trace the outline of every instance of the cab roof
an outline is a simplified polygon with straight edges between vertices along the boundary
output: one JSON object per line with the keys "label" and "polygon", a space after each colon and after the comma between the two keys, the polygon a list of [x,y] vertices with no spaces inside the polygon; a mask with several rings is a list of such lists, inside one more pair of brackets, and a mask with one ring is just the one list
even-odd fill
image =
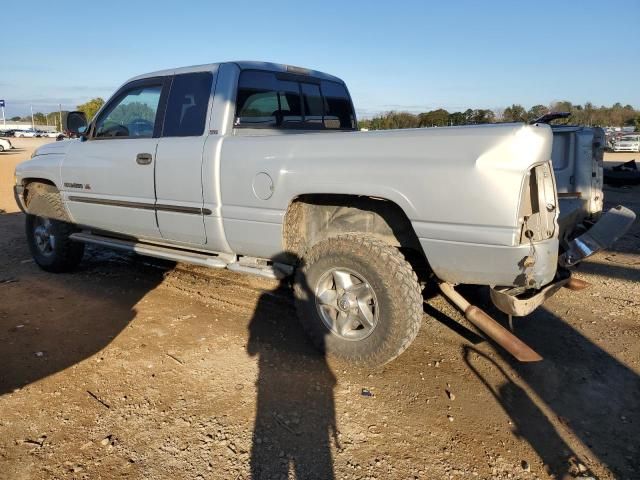
{"label": "cab roof", "polygon": [[234,64],[241,70],[261,70],[308,75],[317,78],[341,83],[345,83],[341,79],[332,75],[322,72],[310,69],[283,64],[254,61],[231,61],[227,62],[214,63],[169,69],[152,72],[133,77],[126,82],[160,76],[166,76],[185,73],[211,71],[215,70],[222,65],[227,64]]}

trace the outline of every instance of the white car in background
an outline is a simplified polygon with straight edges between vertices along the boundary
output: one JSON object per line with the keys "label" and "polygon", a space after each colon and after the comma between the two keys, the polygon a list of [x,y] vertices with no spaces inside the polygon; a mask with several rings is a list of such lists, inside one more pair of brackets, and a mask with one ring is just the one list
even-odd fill
{"label": "white car in background", "polygon": [[640,133],[635,135],[626,135],[620,138],[613,146],[613,152],[640,152]]}
{"label": "white car in background", "polygon": [[8,139],[4,138],[0,138],[0,152],[2,152],[14,148],[10,141]]}
{"label": "white car in background", "polygon": [[57,138],[60,134],[60,132],[50,131],[45,131],[41,132],[41,137],[52,138]]}
{"label": "white car in background", "polygon": [[16,130],[14,134],[14,137],[21,138],[31,138],[36,137],[37,133],[35,130],[29,129],[31,130]]}

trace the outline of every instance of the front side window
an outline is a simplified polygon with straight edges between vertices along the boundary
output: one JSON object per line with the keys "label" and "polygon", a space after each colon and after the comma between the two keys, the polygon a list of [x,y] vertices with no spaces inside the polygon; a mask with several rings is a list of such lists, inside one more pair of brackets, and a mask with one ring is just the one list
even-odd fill
{"label": "front side window", "polygon": [[203,135],[211,91],[212,74],[208,72],[197,72],[178,75],[174,77],[171,87],[166,111],[162,137],[170,137],[198,136]]}
{"label": "front side window", "polygon": [[334,129],[355,129],[355,117],[347,90],[342,84],[330,81],[320,81],[311,77],[304,78],[284,76],[273,72],[247,70],[241,73],[238,86],[235,123],[235,127],[272,128],[299,128],[319,130]]}
{"label": "front side window", "polygon": [[152,138],[155,126],[156,117],[162,89],[162,85],[153,85],[134,88],[125,92],[104,111],[96,123],[95,138],[125,137],[132,138]]}

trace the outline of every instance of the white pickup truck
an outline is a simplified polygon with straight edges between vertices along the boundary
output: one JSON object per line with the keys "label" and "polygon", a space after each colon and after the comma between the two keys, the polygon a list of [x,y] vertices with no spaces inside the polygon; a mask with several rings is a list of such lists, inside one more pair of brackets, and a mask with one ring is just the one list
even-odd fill
{"label": "white pickup truck", "polygon": [[80,112],[68,114],[67,129],[81,138],[44,145],[16,169],[16,199],[26,213],[27,240],[37,264],[52,273],[70,270],[81,261],[85,242],[178,261],[276,277],[294,274],[294,292],[301,322],[315,344],[330,354],[367,365],[387,363],[408,347],[417,334],[423,315],[422,286],[432,281],[480,329],[523,362],[541,359],[533,350],[453,289],[456,284],[487,285],[497,307],[509,314],[526,315],[571,278],[566,268],[613,242],[635,220],[632,212],[619,206],[595,222],[602,211],[602,152],[605,140],[599,129],[557,127],[555,134],[547,123],[486,125],[443,128],[358,132],[354,109],[345,82],[333,76],[304,68],[257,62],[228,62],[156,72],[132,78],[121,87],[88,124]]}

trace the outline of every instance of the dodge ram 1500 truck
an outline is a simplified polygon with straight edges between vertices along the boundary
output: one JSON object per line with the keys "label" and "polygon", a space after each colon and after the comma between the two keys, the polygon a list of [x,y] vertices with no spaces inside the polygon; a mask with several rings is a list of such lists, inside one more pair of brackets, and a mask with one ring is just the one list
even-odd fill
{"label": "dodge ram 1500 truck", "polygon": [[359,363],[370,365],[386,363],[405,350],[416,336],[423,316],[422,285],[432,281],[482,331],[522,361],[540,360],[536,352],[454,290],[457,284],[486,285],[497,308],[512,315],[526,315],[571,278],[566,268],[613,242],[635,220],[632,212],[619,206],[602,216],[602,137],[597,129],[550,127],[547,123],[485,125],[443,128],[359,132],[349,92],[340,78],[303,68],[261,62],[229,62],[154,72],[128,80],[89,122],[77,111],[67,117],[67,129],[81,138],[44,145],[16,169],[16,198],[26,215],[26,237],[37,265],[50,272],[70,271],[82,259],[85,242],[172,260],[275,277],[294,275],[294,293],[300,320],[314,343],[326,352]]}

